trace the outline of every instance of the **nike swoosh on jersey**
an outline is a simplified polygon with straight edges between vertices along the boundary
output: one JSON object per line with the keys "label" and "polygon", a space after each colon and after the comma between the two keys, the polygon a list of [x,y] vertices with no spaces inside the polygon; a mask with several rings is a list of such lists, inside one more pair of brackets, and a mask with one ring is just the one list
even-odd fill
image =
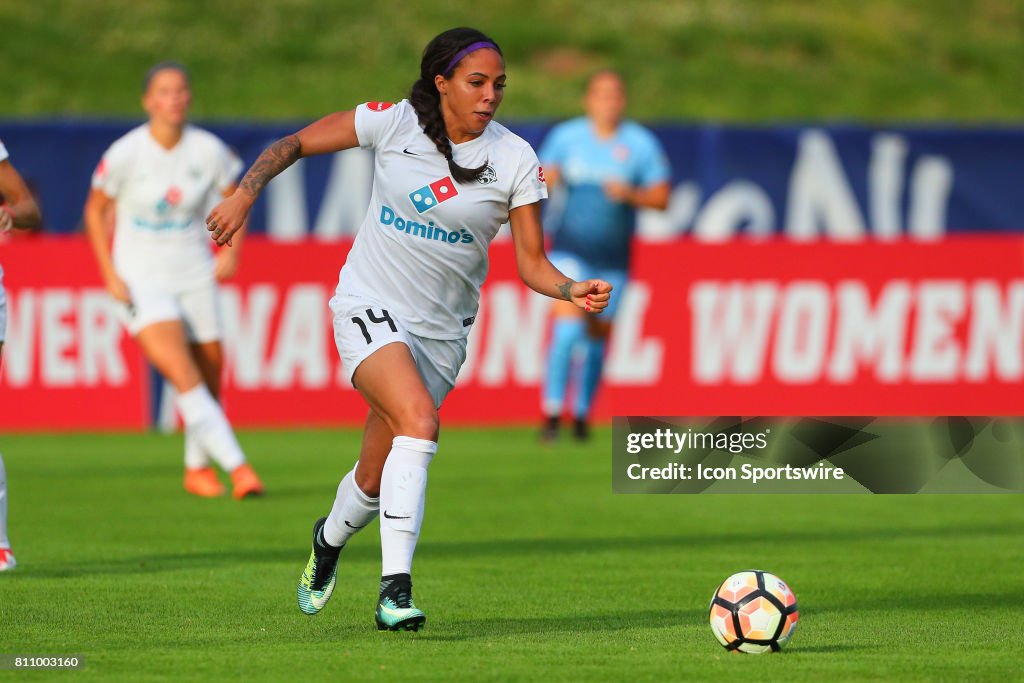
{"label": "nike swoosh on jersey", "polygon": [[418,153],[412,152],[407,148],[403,148],[403,153],[408,155],[415,156],[422,156]]}

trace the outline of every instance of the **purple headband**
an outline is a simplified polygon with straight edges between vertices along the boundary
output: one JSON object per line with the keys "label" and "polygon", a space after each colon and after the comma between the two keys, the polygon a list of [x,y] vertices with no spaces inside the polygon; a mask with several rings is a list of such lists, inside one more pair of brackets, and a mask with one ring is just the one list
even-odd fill
{"label": "purple headband", "polygon": [[480,49],[487,48],[493,49],[497,51],[497,46],[493,43],[489,41],[480,41],[471,44],[457,53],[452,59],[445,70],[442,75],[445,75],[451,72],[456,65],[466,56],[470,53]]}

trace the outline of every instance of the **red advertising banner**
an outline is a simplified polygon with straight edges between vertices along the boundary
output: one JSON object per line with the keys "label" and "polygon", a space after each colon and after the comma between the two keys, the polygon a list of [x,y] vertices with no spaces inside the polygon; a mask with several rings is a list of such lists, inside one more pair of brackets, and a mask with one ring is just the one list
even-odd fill
{"label": "red advertising banner", "polygon": [[[738,241],[713,245],[682,242],[637,245],[634,278],[626,290],[609,349],[605,385],[596,407],[598,420],[617,415],[857,415],[1024,414],[1024,238],[999,236],[944,239],[936,242],[803,243]],[[87,243],[82,238],[42,238],[2,246],[9,319],[0,384],[0,430],[143,428],[150,422],[149,379],[136,347],[123,333],[99,281]],[[283,243],[252,238],[246,243],[239,277],[223,288],[226,358],[224,399],[231,420],[239,426],[360,424],[367,411],[361,399],[346,381],[335,349],[328,306],[348,246],[314,241]],[[445,423],[523,423],[537,420],[551,302],[520,285],[511,244],[505,242],[491,246],[492,265],[460,380],[441,411]]]}
{"label": "red advertising banner", "polygon": [[102,282],[87,242],[80,236],[12,239],[0,246],[0,264],[3,268],[8,310],[0,380],[0,430],[107,429],[141,428],[148,423],[149,403],[145,365],[136,345],[126,336]]}
{"label": "red advertising banner", "polygon": [[742,242],[714,245],[684,245],[639,250],[636,267],[654,300],[643,333],[666,344],[656,387],[621,386],[614,394],[615,414],[712,415],[1008,415],[1024,413],[1024,240],[1019,237],[955,238],[935,242],[771,243]]}

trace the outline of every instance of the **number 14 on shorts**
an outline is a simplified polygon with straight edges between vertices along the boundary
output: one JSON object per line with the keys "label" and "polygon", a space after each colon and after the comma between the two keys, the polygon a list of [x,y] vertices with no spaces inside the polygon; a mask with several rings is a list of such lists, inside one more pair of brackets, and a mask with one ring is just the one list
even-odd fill
{"label": "number 14 on shorts", "polygon": [[[397,333],[398,331],[396,324],[386,309],[380,309],[380,315],[376,314],[371,307],[365,310],[365,316],[369,323],[376,324],[388,323],[392,333]],[[358,326],[367,344],[371,344],[373,341],[368,324],[362,317],[357,315],[352,317],[351,321]]]}

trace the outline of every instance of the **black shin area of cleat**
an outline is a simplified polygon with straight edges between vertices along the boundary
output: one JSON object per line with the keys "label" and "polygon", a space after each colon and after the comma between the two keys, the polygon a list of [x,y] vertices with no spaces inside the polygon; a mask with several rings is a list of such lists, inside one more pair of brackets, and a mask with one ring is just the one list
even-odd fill
{"label": "black shin area of cleat", "polygon": [[334,546],[327,543],[322,531],[326,522],[327,517],[322,517],[314,524],[313,542],[313,546],[317,553],[335,554],[339,553],[344,546]]}
{"label": "black shin area of cleat", "polygon": [[406,573],[400,573],[381,577],[380,583],[379,598],[392,597],[404,592],[407,595],[411,595],[412,584],[411,579],[411,575]]}
{"label": "black shin area of cleat", "polygon": [[323,540],[322,530],[326,520],[326,516],[317,521],[314,527],[313,550],[316,560],[316,571],[312,583],[313,590],[323,590],[330,578],[336,567],[340,552],[344,546],[335,547],[328,544]]}

